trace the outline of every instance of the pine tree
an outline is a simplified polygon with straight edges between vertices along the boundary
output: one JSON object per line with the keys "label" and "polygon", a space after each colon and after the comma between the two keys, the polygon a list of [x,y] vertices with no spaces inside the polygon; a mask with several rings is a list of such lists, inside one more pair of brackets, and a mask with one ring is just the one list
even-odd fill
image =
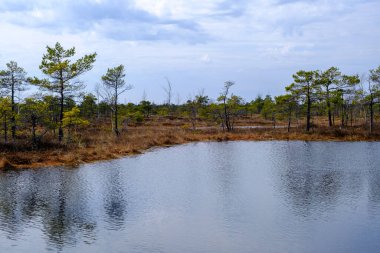
{"label": "pine tree", "polygon": [[57,42],[54,47],[47,46],[47,52],[43,56],[40,68],[44,74],[48,76],[48,79],[41,79],[35,78],[31,80],[32,83],[37,85],[46,90],[48,90],[59,94],[60,100],[59,125],[59,134],[58,132],[59,141],[61,142],[63,138],[63,128],[64,106],[64,101],[67,95],[68,95],[83,88],[83,84],[76,79],[84,73],[92,69],[94,63],[96,58],[96,53],[86,55],[73,62],[71,59],[75,54],[75,47],[66,50]]}

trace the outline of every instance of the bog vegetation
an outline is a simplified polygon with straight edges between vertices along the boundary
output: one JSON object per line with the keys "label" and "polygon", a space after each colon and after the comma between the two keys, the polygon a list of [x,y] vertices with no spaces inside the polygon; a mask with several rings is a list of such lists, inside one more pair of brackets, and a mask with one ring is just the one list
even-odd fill
{"label": "bog vegetation", "polygon": [[[221,88],[220,97],[210,98],[202,92],[181,104],[173,104],[172,99],[172,85],[168,78],[165,89],[166,102],[162,104],[154,104],[145,98],[137,104],[123,104],[119,102],[119,96],[133,87],[126,82],[126,71],[124,65],[112,66],[106,70],[94,92],[86,91],[85,84],[78,79],[82,74],[91,70],[96,58],[96,53],[82,56],[77,56],[74,48],[65,49],[57,42],[53,47],[47,46],[40,65],[41,77],[32,77],[17,63],[11,60],[0,72],[0,117],[1,151],[4,155],[10,152],[40,150],[91,146],[91,140],[107,135],[109,140],[115,135],[114,142],[120,141],[120,136],[128,136],[130,128],[140,127],[145,131],[149,125],[153,128],[165,126],[175,126],[182,131],[210,131],[211,128],[219,131],[232,133],[243,128],[255,128],[259,125],[267,127],[267,131],[281,128],[283,132],[304,134],[321,130],[340,134],[347,130],[367,136],[377,136],[376,123],[380,115],[380,66],[360,76],[343,73],[335,66],[325,70],[300,70],[293,75],[294,82],[284,87],[284,95],[273,97],[269,95],[264,97],[258,96],[249,101],[244,101],[240,96],[233,93],[234,81],[226,81]],[[24,91],[32,87],[39,87],[38,92],[31,96],[25,97]]]}

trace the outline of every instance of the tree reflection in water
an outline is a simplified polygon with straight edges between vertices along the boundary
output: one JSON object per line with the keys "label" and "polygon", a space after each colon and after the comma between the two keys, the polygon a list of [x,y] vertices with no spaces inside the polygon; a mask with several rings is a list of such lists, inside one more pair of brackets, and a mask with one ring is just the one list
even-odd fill
{"label": "tree reflection in water", "polygon": [[2,173],[0,176],[0,209],[0,229],[4,230],[10,238],[16,239],[22,236],[23,232],[26,228],[33,227],[37,223],[41,223],[41,229],[46,237],[50,246],[60,250],[65,244],[72,245],[81,239],[91,243],[96,237],[95,233],[96,223],[91,212],[86,206],[86,199],[85,192],[77,189],[84,189],[81,179],[81,177],[77,177],[74,170],[69,172],[61,170],[43,171],[32,171],[27,171]]}
{"label": "tree reflection in water", "polygon": [[324,252],[334,246],[334,252],[357,252],[364,248],[367,252],[377,252],[380,220],[380,161],[378,157],[379,143],[279,142],[228,142],[192,144],[160,150],[132,158],[87,165],[77,169],[57,168],[0,172],[0,252],[22,252],[32,249],[36,252],[52,251],[87,252],[99,251],[174,252],[189,249],[199,252],[270,252]]}

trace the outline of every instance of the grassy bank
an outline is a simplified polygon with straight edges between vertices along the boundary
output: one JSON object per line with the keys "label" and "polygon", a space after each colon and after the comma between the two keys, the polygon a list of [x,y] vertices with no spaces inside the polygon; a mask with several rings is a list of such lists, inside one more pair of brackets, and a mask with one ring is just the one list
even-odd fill
{"label": "grassy bank", "polygon": [[286,128],[275,129],[271,128],[256,128],[250,129],[238,128],[231,132],[226,132],[219,128],[215,127],[203,127],[197,130],[190,129],[185,125],[180,123],[166,124],[148,124],[129,128],[117,137],[106,128],[96,127],[88,128],[85,132],[81,131],[81,134],[74,136],[72,141],[64,144],[60,144],[52,142],[46,143],[41,143],[40,147],[32,147],[26,142],[15,145],[1,145],[1,151],[0,168],[7,169],[30,168],[35,168],[49,166],[75,166],[82,163],[119,158],[128,155],[141,153],[153,147],[167,146],[200,141],[223,141],[246,140],[256,141],[277,140],[329,141],[375,141],[380,140],[380,133],[376,132],[371,135],[359,128],[353,128],[343,129],[335,128],[331,129],[324,127],[316,128],[312,131],[307,133],[300,129],[294,128],[288,133]]}

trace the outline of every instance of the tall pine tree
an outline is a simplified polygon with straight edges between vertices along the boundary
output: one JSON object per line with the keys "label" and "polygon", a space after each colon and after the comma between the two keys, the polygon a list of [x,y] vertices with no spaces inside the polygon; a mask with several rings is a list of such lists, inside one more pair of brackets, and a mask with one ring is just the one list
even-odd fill
{"label": "tall pine tree", "polygon": [[43,56],[40,68],[45,75],[48,76],[48,79],[41,79],[35,78],[31,80],[32,83],[37,85],[44,89],[57,93],[60,98],[59,128],[58,138],[61,143],[63,136],[63,127],[64,105],[65,97],[70,94],[83,88],[83,84],[76,79],[84,73],[92,69],[94,63],[96,58],[96,53],[86,55],[73,62],[71,59],[75,54],[75,47],[69,49],[65,49],[57,42],[54,47],[47,46],[47,52]]}

